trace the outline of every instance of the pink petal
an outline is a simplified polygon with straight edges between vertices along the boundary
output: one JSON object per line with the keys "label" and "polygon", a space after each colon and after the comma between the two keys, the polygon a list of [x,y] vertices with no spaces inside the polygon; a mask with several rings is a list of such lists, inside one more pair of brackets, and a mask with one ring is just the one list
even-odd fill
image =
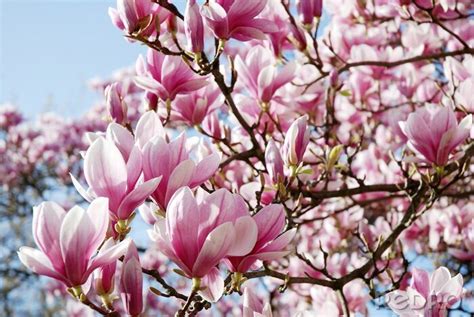
{"label": "pink petal", "polygon": [[73,184],[73,185],[78,192],[85,200],[89,202],[93,201],[96,197],[96,196],[91,189],[86,190],[75,177],[71,174],[70,173],[71,180]]}
{"label": "pink petal", "polygon": [[222,296],[224,292],[224,279],[220,275],[219,270],[214,266],[209,272],[209,273],[204,276],[201,281],[201,285],[204,289],[198,292],[205,300],[211,302],[217,302]]}
{"label": "pink petal", "polygon": [[219,166],[220,162],[220,156],[218,153],[214,153],[209,155],[199,162],[196,167],[195,171],[193,175],[192,180],[189,186],[192,188],[200,185],[211,178],[216,172]]}
{"label": "pink petal", "polygon": [[114,143],[120,151],[126,162],[130,154],[134,145],[134,139],[132,134],[126,128],[119,124],[115,123],[110,123],[107,129],[106,134],[106,138]]}
{"label": "pink petal", "polygon": [[178,165],[173,171],[170,176],[168,181],[165,198],[165,205],[168,205],[169,200],[170,200],[172,195],[180,188],[189,184],[190,183],[195,169],[195,163],[191,160],[185,160]]}
{"label": "pink petal", "polygon": [[63,267],[61,259],[61,252],[59,244],[61,223],[66,215],[66,211],[59,205],[53,202],[44,202],[33,208],[33,217],[32,221],[33,231],[33,236],[36,243],[42,252],[55,264],[58,259],[61,264],[54,267],[60,271]]}
{"label": "pink petal", "polygon": [[199,221],[198,206],[194,197],[191,191],[188,187],[183,187],[173,195],[168,205],[166,217],[167,231],[169,235],[169,239],[175,254],[188,268],[192,268],[193,264],[198,256],[199,248],[197,238],[198,237]]}
{"label": "pink petal", "polygon": [[412,287],[416,289],[423,297],[427,299],[429,295],[430,289],[430,284],[429,275],[426,271],[418,269],[415,268],[412,273]]}
{"label": "pink petal", "polygon": [[249,216],[245,216],[237,219],[234,226],[236,235],[241,238],[235,240],[230,249],[227,255],[230,256],[244,256],[251,252],[254,247],[257,240],[258,230],[257,224],[253,218]]}
{"label": "pink petal", "polygon": [[204,243],[194,264],[192,272],[194,277],[204,277],[219,261],[223,259],[230,249],[235,238],[235,232],[232,223],[228,222],[219,226],[208,235]]}
{"label": "pink petal", "polygon": [[139,120],[135,129],[135,137],[140,147],[143,148],[147,142],[151,140],[156,136],[166,137],[166,133],[163,127],[161,120],[159,116],[156,112],[152,111],[148,111],[142,115]]}
{"label": "pink petal", "polygon": [[256,246],[257,248],[262,246],[268,242],[276,238],[281,232],[285,224],[285,214],[282,205],[274,204],[265,207],[260,210],[254,217],[255,222],[257,223],[258,229],[258,241]]}
{"label": "pink petal", "polygon": [[109,238],[103,245],[99,251],[96,257],[94,257],[90,263],[85,275],[91,274],[94,270],[105,265],[112,263],[125,254],[131,241],[129,238],[126,239],[116,244],[113,239],[114,238]]}
{"label": "pink petal", "polygon": [[134,146],[131,152],[127,162],[126,164],[127,174],[127,190],[128,192],[132,190],[135,186],[139,178],[142,173],[142,154],[138,146]]}
{"label": "pink petal", "polygon": [[443,288],[443,286],[449,282],[451,278],[451,275],[449,271],[446,267],[439,267],[439,268],[435,270],[436,271],[432,273],[430,283],[430,287],[432,292],[437,293]]}
{"label": "pink petal", "polygon": [[161,177],[158,177],[145,182],[139,185],[128,194],[123,200],[118,210],[117,215],[119,219],[128,219],[135,209],[145,202],[146,199],[154,192],[161,180]]}
{"label": "pink petal", "polygon": [[18,255],[21,262],[30,269],[37,274],[47,276],[58,280],[66,283],[66,279],[62,275],[55,271],[50,261],[45,254],[36,249],[28,247],[21,247],[18,252]]}
{"label": "pink petal", "polygon": [[102,138],[98,138],[88,149],[84,161],[84,173],[88,184],[98,196],[109,198],[109,204],[110,210],[115,211],[118,207],[121,200],[127,189],[127,171],[126,164],[119,150],[113,143]]}

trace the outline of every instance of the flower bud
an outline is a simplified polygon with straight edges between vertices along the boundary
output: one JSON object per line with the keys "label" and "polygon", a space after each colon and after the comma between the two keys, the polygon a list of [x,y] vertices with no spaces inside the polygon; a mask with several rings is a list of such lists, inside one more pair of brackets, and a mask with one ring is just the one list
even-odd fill
{"label": "flower bud", "polygon": [[278,184],[280,179],[284,178],[284,167],[282,158],[279,150],[273,140],[270,140],[267,146],[265,153],[265,159],[266,167],[270,176],[272,180],[273,184]]}
{"label": "flower bud", "polygon": [[122,97],[121,92],[121,85],[117,82],[106,87],[105,91],[106,105],[107,110],[112,120],[119,124],[123,124],[127,122],[127,106]]}
{"label": "flower bud", "polygon": [[199,6],[195,0],[188,0],[185,12],[184,19],[184,26],[187,43],[188,50],[197,53],[203,51],[204,45],[204,28],[202,16],[201,17]]}
{"label": "flower bud", "polygon": [[331,149],[328,155],[326,166],[327,170],[330,172],[337,162],[338,161],[343,149],[343,145],[337,145]]}
{"label": "flower bud", "polygon": [[322,0],[301,0],[297,1],[297,9],[300,15],[300,19],[304,25],[312,25],[314,20],[314,18],[318,18],[322,16]]}
{"label": "flower bud", "polygon": [[294,121],[288,130],[286,134],[282,150],[282,154],[284,162],[288,166],[297,166],[302,160],[307,146],[309,142],[310,136],[307,123],[307,115],[301,117]]}
{"label": "flower bud", "polygon": [[137,316],[141,314],[143,310],[143,295],[142,291],[143,285],[143,276],[138,253],[135,245],[132,241],[129,246],[127,253],[123,262],[120,283],[121,290],[120,291],[121,298],[125,309],[128,314],[133,316]]}

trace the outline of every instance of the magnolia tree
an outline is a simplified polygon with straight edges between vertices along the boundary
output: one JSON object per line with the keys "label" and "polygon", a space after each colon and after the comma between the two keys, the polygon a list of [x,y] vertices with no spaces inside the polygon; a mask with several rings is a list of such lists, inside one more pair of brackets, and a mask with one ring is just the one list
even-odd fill
{"label": "magnolia tree", "polygon": [[[54,143],[68,159],[54,179],[60,178],[65,190],[73,184],[83,201],[43,202],[33,208],[32,224],[35,247],[20,247],[19,260],[33,272],[53,279],[40,285],[47,289],[51,300],[66,301],[67,315],[143,316],[166,315],[321,316],[366,315],[370,309],[390,309],[401,316],[445,316],[454,309],[468,315],[474,312],[472,295],[474,251],[474,182],[472,114],[474,110],[474,3],[470,0],[360,1],[210,0],[203,2],[188,0],[183,9],[166,0],[117,0],[117,7],[108,10],[112,21],[131,45],[145,44],[147,52],[136,60],[136,67],[95,86],[104,91],[108,123],[98,124],[98,113],[74,123],[82,128],[72,132],[63,122],[56,133],[67,136]],[[14,160],[15,150],[1,163],[11,176],[3,187],[14,192],[22,160]],[[15,112],[3,111],[1,125],[17,126]],[[5,129],[2,151],[9,152],[10,136],[22,129]],[[37,182],[29,170],[37,167],[34,160],[27,160],[26,176]],[[322,12],[330,18],[321,23]],[[51,157],[55,169],[58,156]]]}

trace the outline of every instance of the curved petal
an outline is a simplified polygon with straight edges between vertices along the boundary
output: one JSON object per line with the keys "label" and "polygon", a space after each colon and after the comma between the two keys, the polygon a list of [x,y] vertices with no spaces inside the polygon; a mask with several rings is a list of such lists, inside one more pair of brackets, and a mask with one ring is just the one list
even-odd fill
{"label": "curved petal", "polygon": [[187,267],[192,268],[193,264],[198,256],[199,248],[197,239],[199,227],[199,221],[198,206],[194,197],[191,191],[188,187],[183,187],[174,194],[170,200],[166,215],[166,227],[170,242],[175,254]]}
{"label": "curved petal", "polygon": [[219,226],[208,235],[204,243],[194,264],[192,272],[194,277],[204,277],[219,261],[223,259],[230,249],[235,238],[235,232],[232,223],[228,222]]}
{"label": "curved petal", "polygon": [[257,240],[258,230],[257,224],[253,218],[249,216],[245,216],[237,219],[234,226],[236,235],[240,237],[234,241],[227,255],[230,256],[244,256],[251,252],[254,247]]}
{"label": "curved petal", "polygon": [[58,280],[67,283],[66,279],[60,274],[54,270],[50,260],[46,257],[44,253],[36,249],[28,247],[21,247],[18,252],[18,255],[21,262],[30,269],[37,274],[47,276]]}
{"label": "curved petal", "polygon": [[93,201],[96,197],[91,189],[86,190],[74,176],[70,173],[71,180],[73,184],[73,185],[81,196],[87,201],[89,202]]}
{"label": "curved petal", "polygon": [[451,278],[451,275],[449,271],[446,267],[439,267],[439,268],[435,270],[432,274],[430,282],[430,287],[432,292],[437,293],[443,288],[443,286],[449,282]]}
{"label": "curved petal", "polygon": [[192,178],[193,173],[194,175],[195,165],[192,160],[185,160],[178,165],[173,171],[170,176],[168,180],[166,191],[165,200],[165,205],[167,205],[174,193],[180,188],[189,184]]}
{"label": "curved petal", "polygon": [[126,164],[121,153],[113,143],[102,138],[98,138],[88,149],[84,160],[84,173],[86,180],[89,185],[98,196],[109,198],[109,207],[111,211],[116,211],[127,189],[127,171]]}
{"label": "curved petal", "polygon": [[119,219],[128,219],[135,210],[138,207],[153,193],[159,184],[161,180],[161,175],[160,177],[152,179],[139,185],[128,194],[123,200],[118,210],[117,215]]}
{"label": "curved petal", "polygon": [[59,265],[54,265],[55,268],[60,270],[63,267],[61,259],[60,240],[60,231],[63,220],[66,215],[66,211],[59,205],[53,202],[42,202],[39,206],[33,207],[33,211],[32,228],[34,240],[42,252],[54,263],[59,259]]}
{"label": "curved petal", "polygon": [[134,139],[132,134],[126,128],[119,124],[113,122],[107,127],[106,134],[106,138],[114,143],[123,155],[125,161],[127,161],[130,154],[134,145]]}
{"label": "curved petal", "polygon": [[86,281],[83,278],[91,254],[87,254],[89,250],[89,237],[94,236],[94,224],[83,209],[77,206],[70,209],[67,213],[63,221],[60,232],[60,245],[62,257],[64,264],[65,274],[70,282],[74,285],[81,285]]}
{"label": "curved petal", "polygon": [[192,180],[189,186],[193,188],[200,185],[211,178],[216,172],[219,166],[220,162],[220,156],[218,153],[214,153],[201,160],[197,165],[195,171],[193,175]]}
{"label": "curved petal", "polygon": [[161,120],[159,116],[156,112],[152,111],[148,111],[142,115],[139,120],[135,129],[135,137],[137,141],[140,148],[143,148],[147,142],[151,140],[156,136],[166,137],[166,133],[163,127]]}
{"label": "curved petal", "polygon": [[224,279],[220,275],[219,270],[214,266],[202,279],[201,284],[203,289],[198,292],[204,299],[210,302],[217,302],[222,296],[224,292]]}
{"label": "curved petal", "polygon": [[253,217],[258,227],[258,232],[257,245],[255,246],[257,249],[264,246],[265,244],[274,239],[280,234],[285,224],[285,214],[282,205],[275,204],[271,204],[263,208]]}
{"label": "curved petal", "polygon": [[115,261],[119,258],[125,254],[131,241],[129,238],[122,241],[117,244],[114,244],[113,238],[109,238],[104,244],[100,250],[96,257],[94,257],[90,263],[86,273],[83,275],[87,276],[91,274],[94,270],[105,265],[107,265]]}

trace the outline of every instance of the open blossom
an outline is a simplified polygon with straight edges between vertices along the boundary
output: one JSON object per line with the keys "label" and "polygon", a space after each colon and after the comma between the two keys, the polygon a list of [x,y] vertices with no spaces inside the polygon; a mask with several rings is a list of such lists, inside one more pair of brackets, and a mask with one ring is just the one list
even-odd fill
{"label": "open blossom", "polygon": [[138,146],[133,144],[133,137],[125,128],[113,123],[109,126],[107,133],[107,138],[99,137],[94,141],[85,154],[84,165],[84,170],[85,178],[90,188],[86,192],[81,186],[73,177],[74,184],[83,197],[89,201],[96,197],[107,197],[109,200],[109,206],[113,220],[125,220],[129,218],[136,208],[142,204],[157,187],[160,181],[160,177],[147,179],[144,183],[138,182],[142,172],[142,155]]}
{"label": "open blossom", "polygon": [[250,287],[245,287],[243,293],[243,294],[242,317],[271,317],[273,316],[270,303],[268,301],[264,304],[261,302],[251,289]]}
{"label": "open blossom", "polygon": [[186,276],[193,278],[201,278],[205,276],[225,257],[229,255],[241,255],[249,253],[257,236],[257,229],[254,222],[246,211],[245,203],[241,197],[234,195],[223,189],[217,191],[204,198],[199,205],[189,187],[183,187],[173,195],[168,207],[166,218],[155,223],[154,231],[150,232],[151,239],[157,243],[161,251],[180,267]]}
{"label": "open blossom", "polygon": [[177,113],[178,118],[190,124],[195,125],[201,124],[207,115],[218,108],[222,106],[224,102],[224,98],[216,84],[210,84],[205,87],[186,95],[181,95],[177,96],[171,108]]}
{"label": "open blossom", "polygon": [[254,39],[265,40],[265,33],[277,32],[278,30],[273,22],[269,20],[257,17],[266,6],[268,0],[256,0],[254,1],[240,0],[231,1],[227,0],[210,0],[201,8],[201,14],[205,19],[206,23],[213,33],[216,38],[227,40],[231,38],[241,41],[248,41]]}
{"label": "open blossom", "polygon": [[294,237],[297,229],[293,229],[281,234],[285,225],[285,213],[282,205],[273,204],[264,207],[252,218],[257,225],[258,231],[256,242],[251,251],[243,256],[229,256],[225,262],[231,271],[244,273],[250,269],[254,265],[257,260],[266,261],[270,261],[279,259],[291,253],[285,249]]}
{"label": "open blossom", "polygon": [[406,122],[400,122],[400,126],[403,132],[408,138],[408,146],[417,153],[421,155],[425,160],[438,166],[444,166],[448,162],[449,156],[453,151],[469,137],[470,131],[472,124],[472,115],[467,115],[458,125],[453,109],[446,107],[426,107],[417,110],[416,112],[410,114]]}
{"label": "open blossom", "polygon": [[160,183],[151,196],[156,203],[165,211],[172,196],[180,187],[187,186],[193,188],[200,185],[209,179],[215,172],[219,166],[220,160],[218,153],[213,153],[202,158],[199,162],[195,163],[190,157],[191,153],[186,147],[186,137],[183,132],[180,136],[168,143],[164,136],[158,135],[145,144],[143,148],[143,169],[145,180],[153,179],[157,177],[161,177]]}
{"label": "open blossom", "polygon": [[183,61],[180,57],[176,56],[165,55],[149,48],[146,61],[140,56],[137,62],[137,76],[135,80],[136,84],[146,90],[155,94],[163,100],[168,101],[174,100],[178,94],[187,94],[200,89],[208,84],[206,77],[202,77],[194,73]]}
{"label": "open blossom", "polygon": [[155,5],[152,1],[146,0],[117,0],[117,8],[109,8],[109,15],[113,23],[119,28],[130,34],[141,31],[148,35],[154,30],[155,25],[152,23],[154,18]]}
{"label": "open blossom", "polygon": [[269,103],[272,99],[275,93],[283,86],[291,81],[294,77],[295,67],[295,63],[289,63],[280,68],[275,67],[275,60],[271,51],[261,46],[256,46],[251,49],[244,59],[243,59],[238,55],[235,60],[236,69],[239,74],[239,83],[247,89],[253,97],[264,103]]}
{"label": "open blossom", "polygon": [[18,252],[21,262],[37,274],[47,276],[58,280],[70,287],[76,287],[84,284],[95,269],[111,264],[124,254],[129,243],[129,239],[115,245],[112,239],[107,240],[102,246],[98,254],[94,255],[105,239],[109,223],[108,208],[108,201],[104,198],[98,198],[93,201],[86,211],[79,206],[75,206],[67,212],[60,206],[53,202],[45,202],[34,208],[33,213],[33,237],[40,250],[22,246]]}
{"label": "open blossom", "polygon": [[299,165],[302,160],[308,144],[310,139],[310,134],[308,128],[307,120],[307,116],[302,116],[293,122],[287,132],[285,138],[284,143],[282,149],[282,156],[284,161],[287,166],[295,166]]}
{"label": "open blossom", "polygon": [[397,290],[387,295],[388,305],[394,312],[402,316],[447,316],[447,309],[460,300],[463,292],[463,280],[462,275],[458,274],[452,278],[448,269],[444,267],[440,267],[430,275],[428,272],[418,269],[414,269],[412,276],[412,280],[410,285],[406,291]]}
{"label": "open blossom", "polygon": [[142,291],[143,285],[143,275],[139,257],[135,244],[133,242],[129,244],[127,252],[123,261],[120,282],[120,295],[126,311],[128,315],[137,316],[143,312],[143,295]]}

